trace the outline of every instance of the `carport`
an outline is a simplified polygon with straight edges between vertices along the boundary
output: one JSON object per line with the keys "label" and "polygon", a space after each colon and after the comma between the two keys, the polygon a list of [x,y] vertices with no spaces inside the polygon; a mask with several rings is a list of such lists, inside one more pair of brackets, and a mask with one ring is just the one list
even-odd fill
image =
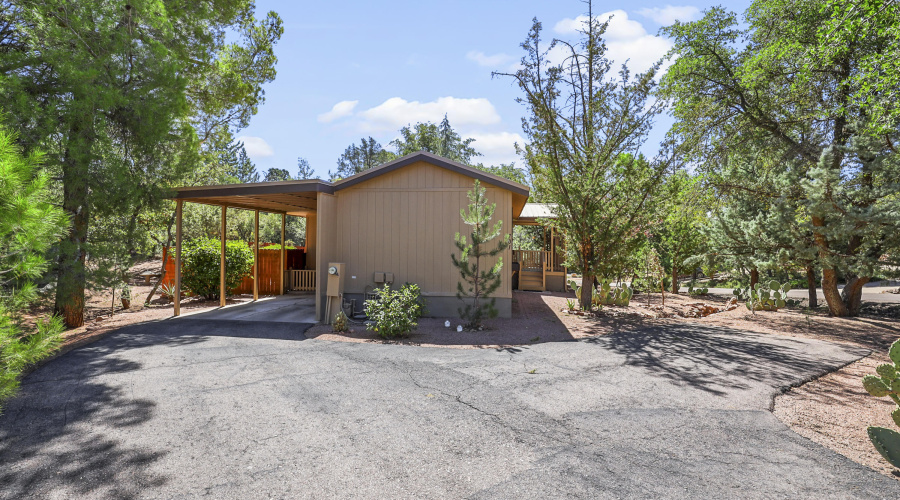
{"label": "carport", "polygon": [[[252,308],[245,304],[226,308],[225,261],[227,209],[232,208],[254,211],[254,241],[259,243],[259,212],[281,214],[280,269],[285,269],[285,225],[287,215],[305,217],[307,221],[307,269],[291,271],[287,278],[293,283],[303,283],[305,287],[316,289],[316,217],[319,192],[330,192],[332,186],[319,180],[291,181],[191,187],[178,188],[176,197],[176,242],[174,256],[175,266],[175,289],[174,316],[181,315],[180,301],[182,288],[181,276],[182,223],[184,202],[221,206],[220,227],[220,293],[221,319],[232,319],[253,316],[252,310],[271,310],[273,302],[265,301],[265,305]],[[259,244],[254,244],[253,301],[259,301]],[[285,296],[285,272],[281,271],[279,279],[278,296]],[[280,305],[290,301],[278,301]]]}

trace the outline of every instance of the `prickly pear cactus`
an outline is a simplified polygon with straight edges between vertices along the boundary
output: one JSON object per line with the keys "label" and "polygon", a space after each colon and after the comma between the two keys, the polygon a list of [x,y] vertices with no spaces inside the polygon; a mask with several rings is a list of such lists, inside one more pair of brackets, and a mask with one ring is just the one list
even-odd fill
{"label": "prickly pear cactus", "polygon": [[[890,347],[889,356],[892,363],[881,364],[876,369],[877,375],[866,375],[862,380],[864,388],[874,397],[890,397],[897,405],[891,414],[894,423],[900,428],[900,340],[896,340]],[[868,435],[876,450],[889,462],[896,467],[900,468],[900,434],[895,430],[872,426],[868,428]]]}

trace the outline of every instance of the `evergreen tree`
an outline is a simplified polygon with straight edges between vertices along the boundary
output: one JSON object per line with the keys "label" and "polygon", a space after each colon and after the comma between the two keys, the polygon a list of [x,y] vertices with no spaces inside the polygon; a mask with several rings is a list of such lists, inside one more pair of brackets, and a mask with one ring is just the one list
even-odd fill
{"label": "evergreen tree", "polygon": [[20,313],[37,298],[37,289],[33,282],[45,272],[49,265],[44,254],[64,233],[68,222],[64,213],[51,202],[50,179],[48,173],[38,168],[44,156],[34,151],[26,157],[22,156],[13,135],[0,128],[0,408],[3,400],[12,396],[19,385],[18,378],[25,367],[52,354],[61,343],[62,322],[57,318],[39,321],[33,326],[27,328]]}
{"label": "evergreen tree", "polygon": [[[610,22],[601,23],[589,10],[578,45],[556,39],[546,48],[542,47],[541,24],[536,19],[522,47],[526,50],[521,69],[512,74],[494,73],[514,78],[524,95],[519,101],[527,107],[529,116],[522,122],[529,142],[521,151],[531,172],[535,189],[544,201],[554,204],[555,224],[565,236],[570,268],[580,271],[586,284],[590,285],[596,276],[615,276],[642,241],[642,232],[648,222],[648,208],[665,172],[678,156],[670,146],[651,162],[635,153],[644,143],[654,119],[666,104],[652,98],[659,62],[643,74],[632,76],[625,66],[614,76],[603,37]],[[590,310],[593,286],[583,286],[580,301],[583,309]],[[565,55],[561,65],[549,62],[547,52],[557,48]]]}
{"label": "evergreen tree", "polygon": [[6,122],[21,132],[20,142],[28,149],[40,147],[47,151],[47,167],[59,181],[60,204],[73,222],[70,232],[59,245],[58,278],[55,309],[72,328],[83,324],[84,292],[92,266],[86,266],[86,257],[102,251],[101,246],[91,249],[91,227],[99,218],[125,216],[117,239],[129,241],[142,234],[137,225],[142,213],[164,206],[169,188],[183,183],[186,173],[204,161],[217,163],[207,145],[223,141],[234,130],[245,125],[262,101],[262,84],[275,78],[273,46],[282,33],[281,20],[272,11],[259,23],[254,18],[255,4],[250,0],[215,0],[210,2],[139,0],[128,2],[73,2],[65,0],[23,0],[2,10],[3,35],[0,53],[0,96],[9,106]]}
{"label": "evergreen tree", "polygon": [[[896,152],[900,118],[882,106],[896,107],[895,103],[868,96],[873,89],[888,88],[895,77],[881,68],[871,72],[873,61],[887,61],[897,50],[896,17],[877,15],[870,27],[842,17],[843,8],[823,8],[821,2],[794,0],[756,0],[746,12],[742,24],[736,15],[720,7],[707,10],[703,19],[689,23],[677,23],[663,31],[675,41],[672,53],[679,55],[663,79],[664,97],[673,99],[676,122],[673,132],[693,146],[693,157],[702,168],[713,172],[751,140],[757,144],[762,157],[775,161],[765,185],[750,177],[732,191],[751,190],[763,209],[759,217],[739,222],[753,239],[780,243],[786,234],[798,234],[800,243],[784,245],[784,251],[753,255],[773,267],[780,261],[814,261],[820,269],[822,290],[831,314],[838,316],[858,315],[863,287],[875,274],[891,273],[897,263],[883,259],[900,249],[900,164]],[[807,234],[815,258],[805,255]],[[847,280],[842,291],[837,287],[841,275]],[[885,3],[886,13],[898,11]]]}
{"label": "evergreen tree", "polygon": [[679,171],[667,178],[660,194],[661,209],[660,214],[661,222],[655,230],[658,237],[656,244],[664,261],[668,262],[668,268],[672,281],[672,292],[677,294],[679,290],[678,277],[679,273],[685,266],[685,260],[704,250],[705,239],[701,229],[705,224],[710,204],[709,194],[702,176],[693,176],[683,171]]}
{"label": "evergreen tree", "polygon": [[472,138],[463,139],[451,126],[446,114],[439,125],[428,122],[418,123],[412,126],[403,127],[399,132],[401,137],[392,141],[391,145],[395,147],[398,156],[403,156],[420,151],[426,151],[463,164],[470,165],[474,157],[483,156],[470,145],[476,140]]}
{"label": "evergreen tree", "polygon": [[299,157],[298,160],[298,174],[296,178],[298,180],[312,179],[317,178],[314,170],[309,163],[305,158]]}
{"label": "evergreen tree", "polygon": [[[466,329],[480,329],[483,319],[496,317],[495,298],[490,296],[501,286],[502,257],[496,256],[509,247],[510,239],[508,234],[499,239],[493,247],[489,249],[491,242],[500,236],[502,228],[502,219],[491,225],[496,205],[487,201],[485,190],[476,179],[473,190],[468,192],[469,203],[468,208],[460,211],[463,222],[472,227],[470,237],[455,233],[455,244],[460,253],[459,257],[451,253],[452,264],[459,270],[461,281],[457,283],[457,298],[463,302],[470,298],[472,303],[466,303],[459,310],[460,317],[466,321]],[[487,263],[482,261],[497,257],[496,261],[492,266],[485,268]]]}
{"label": "evergreen tree", "polygon": [[359,146],[352,144],[345,149],[337,163],[337,168],[335,172],[329,171],[329,178],[333,181],[351,176],[385,163],[394,159],[396,157],[391,152],[384,150],[380,143],[371,137],[361,139]]}
{"label": "evergreen tree", "polygon": [[266,173],[264,180],[265,182],[286,181],[292,180],[290,174],[287,169],[274,168],[270,168]]}
{"label": "evergreen tree", "polygon": [[219,157],[224,167],[224,174],[232,178],[238,183],[255,183],[260,181],[260,177],[253,162],[250,159],[242,142],[237,142],[228,146],[219,153]]}

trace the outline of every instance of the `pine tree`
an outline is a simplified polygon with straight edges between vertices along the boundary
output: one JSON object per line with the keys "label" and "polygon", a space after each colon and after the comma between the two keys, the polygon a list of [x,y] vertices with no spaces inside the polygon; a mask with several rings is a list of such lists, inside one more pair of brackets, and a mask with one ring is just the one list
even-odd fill
{"label": "pine tree", "polygon": [[[451,254],[453,265],[459,270],[461,281],[457,283],[457,298],[463,302],[471,298],[471,304],[467,303],[459,309],[460,318],[466,320],[466,329],[480,329],[483,319],[495,317],[498,313],[495,306],[495,298],[490,296],[501,286],[502,257],[496,256],[510,246],[510,239],[508,234],[499,239],[493,249],[487,249],[491,242],[500,236],[502,227],[502,219],[491,225],[491,221],[497,204],[487,202],[485,189],[481,187],[480,182],[476,179],[473,190],[468,192],[469,204],[467,208],[460,211],[463,222],[472,227],[470,243],[466,236],[456,233],[455,244],[460,253],[458,259],[455,254]],[[486,269],[484,260],[497,257],[494,265]]]}
{"label": "pine tree", "polygon": [[298,180],[313,179],[317,177],[314,170],[306,159],[302,157],[298,157],[298,173],[296,179]]}
{"label": "pine tree", "polygon": [[47,172],[38,170],[43,155],[34,152],[26,157],[21,156],[12,134],[0,128],[0,402],[14,394],[18,386],[18,377],[26,366],[51,354],[61,342],[62,322],[57,318],[38,322],[35,326],[25,327],[20,313],[36,298],[37,291],[33,281],[44,273],[49,265],[44,254],[63,234],[68,222],[62,211],[51,203],[50,179]]}

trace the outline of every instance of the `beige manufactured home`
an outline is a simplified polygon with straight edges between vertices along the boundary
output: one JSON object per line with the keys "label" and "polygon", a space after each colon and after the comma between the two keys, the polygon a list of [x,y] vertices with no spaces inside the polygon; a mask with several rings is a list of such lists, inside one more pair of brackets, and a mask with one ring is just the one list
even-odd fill
{"label": "beige manufactured home", "polygon": [[[182,203],[189,202],[221,206],[223,228],[226,207],[276,213],[307,218],[306,269],[286,270],[281,291],[302,288],[316,291],[316,318],[321,321],[334,316],[341,304],[356,303],[358,310],[369,292],[385,283],[400,284],[410,282],[420,285],[430,316],[455,317],[460,304],[455,295],[459,276],[451,261],[456,233],[468,234],[470,229],[462,223],[459,211],[468,205],[467,192],[471,190],[476,179],[485,187],[488,200],[496,205],[494,220],[502,220],[503,233],[511,233],[515,224],[534,225],[552,215],[545,206],[526,204],[530,190],[526,186],[426,152],[418,152],[336,182],[308,180],[179,188],[177,194],[177,229],[176,262],[180,261],[180,224]],[[502,285],[495,295],[500,317],[510,317],[513,287],[536,290],[565,289],[565,270],[561,265],[559,238],[550,231],[545,250],[528,251],[509,249],[500,255],[504,261]],[[176,286],[180,287],[180,276],[176,276]]]}

